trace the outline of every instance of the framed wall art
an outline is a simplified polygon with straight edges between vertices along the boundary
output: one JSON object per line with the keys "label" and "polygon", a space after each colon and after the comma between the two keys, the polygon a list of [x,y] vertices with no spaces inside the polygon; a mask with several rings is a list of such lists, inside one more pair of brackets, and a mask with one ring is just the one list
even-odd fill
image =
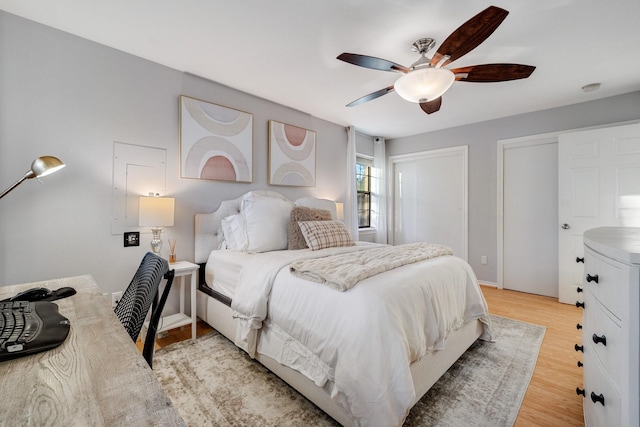
{"label": "framed wall art", "polygon": [[316,174],[316,132],[299,127],[279,122],[274,120],[269,120],[269,184],[285,186],[315,186]]}
{"label": "framed wall art", "polygon": [[240,182],[252,182],[253,118],[252,114],[185,96],[180,96],[180,148],[181,178],[188,178]]}

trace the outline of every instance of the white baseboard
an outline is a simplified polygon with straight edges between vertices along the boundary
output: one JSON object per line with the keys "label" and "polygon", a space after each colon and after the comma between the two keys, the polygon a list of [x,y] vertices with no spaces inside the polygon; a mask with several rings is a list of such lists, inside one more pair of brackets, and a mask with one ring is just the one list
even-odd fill
{"label": "white baseboard", "polygon": [[498,287],[497,283],[493,282],[486,281],[480,280],[479,279],[479,284],[481,285],[498,288]]}

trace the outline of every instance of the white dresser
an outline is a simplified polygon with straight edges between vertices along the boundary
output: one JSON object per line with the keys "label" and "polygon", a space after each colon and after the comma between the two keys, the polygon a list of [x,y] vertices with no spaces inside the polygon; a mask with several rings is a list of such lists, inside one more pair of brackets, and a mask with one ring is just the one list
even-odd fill
{"label": "white dresser", "polygon": [[582,346],[576,345],[576,350],[584,352],[584,388],[576,390],[585,396],[584,407],[585,425],[589,427],[604,426],[639,426],[640,393],[639,389],[640,369],[639,355],[640,267],[640,228],[603,227],[589,230],[584,234],[585,256],[585,275],[582,288],[584,307],[582,330]]}

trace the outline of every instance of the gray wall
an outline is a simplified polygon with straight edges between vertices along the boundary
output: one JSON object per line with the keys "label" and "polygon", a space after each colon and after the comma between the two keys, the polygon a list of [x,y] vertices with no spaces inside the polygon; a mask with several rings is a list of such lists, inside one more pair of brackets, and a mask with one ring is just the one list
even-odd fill
{"label": "gray wall", "polygon": [[[149,249],[150,233],[142,234],[140,247],[123,248],[123,234],[111,235],[113,141],[167,149],[166,195],[176,197],[176,223],[163,232],[163,239],[176,238],[178,259],[193,260],[194,213],[214,211],[222,200],[236,197],[251,189],[268,189],[279,191],[292,199],[307,196],[345,200],[345,180],[342,171],[346,170],[346,131],[343,127],[213,82],[207,81],[0,11],[0,188],[4,189],[24,174],[34,159],[42,155],[56,155],[68,165],[62,171],[42,179],[42,185],[35,180],[28,180],[0,201],[0,285],[4,285],[86,274],[92,274],[104,292],[122,290],[129,282],[144,253]],[[178,95],[186,95],[253,113],[253,184],[179,179]],[[317,185],[313,188],[274,187],[267,184],[268,122],[270,118],[317,131]]]}
{"label": "gray wall", "polygon": [[[626,121],[640,119],[640,92],[627,94],[569,106],[515,116],[386,141],[386,152],[388,156],[463,145],[469,145],[469,262],[480,280],[495,283],[497,279],[497,142],[499,140]],[[488,262],[485,266],[479,262],[482,255],[488,255]],[[436,114],[428,119],[437,120]]]}
{"label": "gray wall", "polygon": [[[254,96],[159,65],[0,11],[0,188],[4,189],[25,173],[33,159],[46,154],[58,156],[68,165],[63,171],[43,179],[43,185],[31,179],[0,201],[0,285],[19,283],[83,274],[92,274],[105,293],[124,289],[149,244],[150,234],[143,234],[140,248],[122,248],[122,235],[111,235],[111,193],[114,141],[167,149],[167,195],[176,197],[176,224],[163,233],[164,238],[176,238],[178,258],[193,259],[193,218],[195,213],[214,210],[223,199],[235,197],[250,189],[267,188],[278,191],[293,199],[307,195],[345,200],[345,177],[334,172],[345,170],[346,132],[342,127]],[[496,140],[636,119],[640,117],[640,92],[596,101],[387,141],[387,156],[460,145],[469,145],[469,259],[480,280],[496,282]],[[183,94],[252,113],[254,121],[254,183],[247,184],[179,179],[178,157],[178,97]],[[267,123],[270,118],[318,131],[317,186],[313,188],[272,187],[267,184]],[[480,255],[488,255],[488,265],[480,265]]]}

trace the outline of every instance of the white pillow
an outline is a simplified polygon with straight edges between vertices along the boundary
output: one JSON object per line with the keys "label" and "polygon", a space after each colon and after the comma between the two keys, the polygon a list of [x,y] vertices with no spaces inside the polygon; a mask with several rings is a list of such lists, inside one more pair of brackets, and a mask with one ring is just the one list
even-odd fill
{"label": "white pillow", "polygon": [[243,200],[249,197],[255,197],[253,196],[263,197],[278,198],[284,200],[288,200],[285,196],[278,192],[270,190],[253,190],[244,194],[243,199]]}
{"label": "white pillow", "polygon": [[339,247],[354,246],[355,244],[349,232],[341,221],[300,221],[298,224],[308,246],[313,251],[326,248]]}
{"label": "white pillow", "polygon": [[236,214],[224,218],[221,222],[224,238],[227,248],[236,251],[245,251],[248,245],[246,227],[244,219],[241,214]]}
{"label": "white pillow", "polygon": [[248,252],[262,252],[287,249],[288,245],[288,237],[287,228],[293,203],[289,200],[270,197],[263,197],[252,194],[247,194],[242,202],[242,213],[246,227],[246,231],[248,244],[245,250]]}
{"label": "white pillow", "polygon": [[300,198],[295,201],[295,205],[317,209],[328,210],[331,214],[333,220],[338,220],[337,213],[336,202],[332,200],[306,197],[308,198]]}

